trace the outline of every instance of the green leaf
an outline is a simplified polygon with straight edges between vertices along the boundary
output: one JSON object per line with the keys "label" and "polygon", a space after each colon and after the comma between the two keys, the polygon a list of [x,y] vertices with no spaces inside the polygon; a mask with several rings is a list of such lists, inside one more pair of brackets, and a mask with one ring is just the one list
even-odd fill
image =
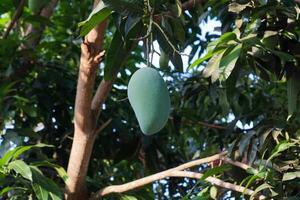
{"label": "green leaf", "polygon": [[282,181],[286,181],[295,179],[296,178],[300,178],[300,171],[296,171],[298,172],[289,172],[284,174],[282,180]]}
{"label": "green leaf", "polygon": [[42,198],[48,197],[49,194],[53,200],[60,199],[62,199],[62,192],[58,186],[50,179],[43,175],[41,171],[36,167],[34,166],[30,166],[31,172],[32,170],[33,184],[34,190],[37,196],[39,195],[40,198],[38,199],[44,199]]}
{"label": "green leaf", "polygon": [[15,187],[6,186],[8,187],[4,187],[4,188],[0,190],[0,198],[2,196],[11,190],[15,189],[13,188]]}
{"label": "green leaf", "polygon": [[64,168],[60,166],[53,163],[51,163],[47,161],[42,161],[44,162],[40,162],[32,163],[33,167],[34,166],[40,167],[38,166],[50,167],[56,170],[58,174],[58,175],[64,180],[65,184],[68,178],[67,172],[66,172]]}
{"label": "green leaf", "polygon": [[285,62],[289,62],[294,61],[295,58],[293,58],[295,57],[287,53],[281,51],[271,50],[271,52],[277,56],[282,60]]}
{"label": "green leaf", "polygon": [[242,44],[239,44],[233,48],[229,53],[222,58],[220,65],[221,75],[220,79],[222,80],[226,80],[230,75],[233,70],[240,55],[242,48]]}
{"label": "green leaf", "polygon": [[38,200],[48,200],[48,198],[49,194],[47,190],[46,190],[40,185],[36,183],[33,183],[32,187]]}
{"label": "green leaf", "polygon": [[247,150],[248,147],[252,138],[255,134],[255,133],[256,132],[253,131],[249,132],[243,135],[239,143],[239,154],[242,155],[243,155],[244,151]]}
{"label": "green leaf", "polygon": [[29,166],[23,161],[21,160],[16,160],[9,163],[8,167],[10,170],[14,170],[15,172],[19,174],[24,178],[29,180],[32,181],[32,173]]}
{"label": "green leaf", "polygon": [[279,156],[281,152],[282,152],[290,148],[291,147],[295,146],[295,144],[293,143],[291,143],[287,141],[281,141],[280,143],[276,145],[275,149],[272,151],[272,155],[268,158],[267,162],[268,162],[275,157]]}
{"label": "green leaf", "polygon": [[110,7],[113,11],[115,11],[120,14],[124,16],[128,16],[129,14],[134,15],[142,16],[144,12],[143,11],[143,1],[137,0],[103,0],[106,5]]}
{"label": "green leaf", "polygon": [[211,51],[209,52],[204,56],[194,61],[188,68],[189,69],[191,69],[199,65],[210,58],[215,54],[215,53]]}
{"label": "green leaf", "polygon": [[17,147],[15,152],[13,156],[13,159],[15,159],[19,157],[20,155],[29,150],[33,148],[40,148],[49,147],[51,148],[55,146],[46,144],[43,143],[39,143],[39,144],[24,146]]}
{"label": "green leaf", "polygon": [[180,19],[172,19],[172,18],[169,20],[172,27],[172,34],[173,34],[175,39],[181,43],[179,44],[184,44],[185,40],[186,40],[185,35],[185,28],[182,23]]}
{"label": "green leaf", "polygon": [[250,3],[244,4],[239,4],[235,2],[230,4],[229,5],[228,11],[231,12],[235,13],[239,13],[248,7],[252,6],[251,5]]}
{"label": "green leaf", "polygon": [[128,16],[126,20],[125,27],[125,37],[129,34],[132,29],[140,22],[141,18],[142,17],[136,16]]}
{"label": "green leaf", "polygon": [[123,195],[121,198],[121,200],[138,200],[136,197],[127,195]]}
{"label": "green leaf", "polygon": [[78,26],[79,28],[80,26],[80,36],[84,36],[86,35],[95,27],[100,23],[104,21],[107,17],[111,15],[112,11],[111,9],[106,6],[103,2],[104,1],[100,1],[96,7],[94,9],[86,20],[79,23]]}
{"label": "green leaf", "polygon": [[126,51],[125,44],[122,37],[121,33],[117,30],[116,30],[109,48],[106,55],[106,62],[104,72],[104,79],[107,80],[112,80],[116,75],[119,70],[124,63],[125,58],[128,56],[128,52]]}
{"label": "green leaf", "polygon": [[174,12],[178,18],[179,17],[180,17],[182,13],[182,5],[180,0],[176,0],[176,2],[174,3],[176,3],[174,11],[176,12]]}
{"label": "green leaf", "polygon": [[255,195],[259,192],[265,189],[269,188],[269,189],[273,187],[269,185],[270,184],[265,183],[256,188],[250,197],[250,200],[254,199]]}
{"label": "green leaf", "polygon": [[223,172],[231,169],[230,165],[226,164],[218,167],[216,167],[212,168],[206,171],[203,175],[200,180],[204,180],[209,177],[215,175],[223,173]]}
{"label": "green leaf", "polygon": [[194,200],[210,200],[210,199],[209,195],[205,196],[197,196],[191,199]]}
{"label": "green leaf", "polygon": [[209,195],[210,190],[209,192],[209,187],[207,187],[203,189],[197,194],[198,195],[191,200],[209,200],[210,198],[210,193]]}
{"label": "green leaf", "polygon": [[297,104],[298,96],[300,89],[300,82],[297,74],[293,73],[295,74],[290,75],[287,79],[287,88],[288,110],[288,115],[287,119],[288,121],[297,110]]}
{"label": "green leaf", "polygon": [[175,68],[178,72],[183,72],[183,64],[181,55],[177,54],[179,53],[174,52],[170,57],[170,59]]}
{"label": "green leaf", "polygon": [[217,189],[215,186],[212,186],[210,189],[210,197],[215,200],[216,199],[217,199],[218,190]]}
{"label": "green leaf", "polygon": [[7,165],[10,161],[15,159],[19,157],[20,155],[29,150],[33,148],[51,147],[53,147],[53,145],[49,145],[41,143],[34,145],[22,146],[16,147],[16,148],[9,151],[5,154],[3,156],[0,160],[0,166]]}
{"label": "green leaf", "polygon": [[236,34],[233,32],[227,32],[223,34],[220,37],[214,41],[210,43],[209,42],[208,49],[209,51],[216,48],[219,45],[223,45],[229,43],[227,42],[231,42],[236,39]]}
{"label": "green leaf", "polygon": [[218,54],[214,55],[209,61],[206,67],[203,71],[203,76],[206,77],[211,77],[211,81],[214,82],[218,79],[220,75],[219,66],[223,55],[225,51],[223,51]]}
{"label": "green leaf", "polygon": [[126,38],[123,38],[120,32],[117,29],[115,32],[109,48],[107,51],[106,57],[106,61],[104,71],[104,79],[107,80],[113,80],[116,76],[120,68],[124,66],[126,63],[127,59],[129,56],[133,47],[137,43],[136,41],[131,39],[131,38],[135,38],[137,36],[137,32],[140,31],[140,23],[137,23],[131,30],[128,34]]}

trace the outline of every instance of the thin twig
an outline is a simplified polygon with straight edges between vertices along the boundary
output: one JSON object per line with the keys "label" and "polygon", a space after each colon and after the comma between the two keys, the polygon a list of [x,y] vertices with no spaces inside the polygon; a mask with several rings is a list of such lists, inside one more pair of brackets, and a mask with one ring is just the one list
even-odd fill
{"label": "thin twig", "polygon": [[248,165],[241,162],[231,160],[230,158],[224,157],[221,159],[225,162],[240,168],[245,170],[249,170],[248,169],[252,167]]}
{"label": "thin twig", "polygon": [[[224,130],[227,128],[225,127],[220,125],[207,123],[207,122],[200,121],[184,120],[180,120],[184,123],[190,123],[191,125],[191,123],[195,124],[193,123],[199,124],[205,126],[209,128],[220,129]],[[171,119],[175,119],[172,117],[168,118]]]}
{"label": "thin twig", "polygon": [[23,12],[23,9],[25,5],[26,0],[21,0],[19,5],[12,19],[5,32],[3,36],[3,39],[6,39],[8,36],[10,32],[14,26],[21,16]]}
{"label": "thin twig", "polygon": [[100,131],[101,133],[103,129],[104,129],[111,123],[112,119],[111,117],[110,119],[109,119],[105,122],[96,130],[96,134],[100,133]]}
{"label": "thin twig", "polygon": [[165,38],[167,42],[171,47],[173,51],[174,52],[175,52],[179,55],[190,57],[192,56],[184,53],[182,53],[178,50],[177,49],[170,40],[164,31],[160,26],[161,25],[157,24],[154,20],[152,23],[156,26],[163,35]]}
{"label": "thin twig", "polygon": [[[214,177],[208,177],[204,180],[214,185],[227,189],[238,192],[243,193],[250,196],[254,193],[254,191],[250,189],[245,188],[245,187],[233,184]],[[170,176],[171,177],[184,177],[197,179],[201,179],[203,175],[204,174],[194,172],[186,171],[173,171]],[[261,195],[257,198],[260,199],[265,199],[267,198],[263,195]]]}
{"label": "thin twig", "polygon": [[182,10],[189,10],[196,6],[198,4],[202,2],[204,0],[190,0],[182,4]]}

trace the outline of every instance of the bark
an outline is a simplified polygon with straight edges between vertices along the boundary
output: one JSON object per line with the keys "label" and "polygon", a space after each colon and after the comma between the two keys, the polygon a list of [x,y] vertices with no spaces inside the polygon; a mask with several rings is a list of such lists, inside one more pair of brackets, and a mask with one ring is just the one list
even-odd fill
{"label": "bark", "polygon": [[[28,38],[26,45],[25,44],[24,48],[33,48],[38,44],[41,39],[42,34],[46,26],[45,25],[41,25],[37,27],[36,27],[31,24],[29,24],[25,32],[25,34]],[[52,15],[58,2],[58,0],[52,0],[46,5],[48,6],[44,7],[40,13],[40,16],[47,18],[50,18]]]}
{"label": "bark", "polygon": [[[93,91],[95,83],[95,78],[98,66],[104,53],[100,52],[102,48],[106,25],[105,21],[95,28],[86,36],[84,41],[81,46],[81,57],[75,105],[74,122],[74,137],[67,171],[68,175],[68,178],[66,186],[66,199],[71,200],[88,199],[88,193],[85,180],[93,147],[95,141],[97,128],[97,120],[101,109],[101,105],[105,100],[111,88],[112,83],[108,82],[102,81],[97,90],[95,97],[93,99]],[[100,1],[95,1],[95,5]]]}
{"label": "bark", "polygon": [[26,1],[27,0],[21,0],[17,9],[12,19],[5,32],[3,36],[3,39],[6,39],[8,36],[10,32],[14,26],[17,22],[18,20],[22,15],[23,11]]}

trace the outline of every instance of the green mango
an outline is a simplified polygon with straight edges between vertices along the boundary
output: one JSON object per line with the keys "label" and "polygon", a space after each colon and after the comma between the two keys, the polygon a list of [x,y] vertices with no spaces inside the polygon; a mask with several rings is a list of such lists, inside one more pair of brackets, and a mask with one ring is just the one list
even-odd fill
{"label": "green mango", "polygon": [[134,111],[139,124],[142,131],[145,135],[151,135],[158,132],[164,127],[167,122],[169,116],[170,110],[170,98],[168,90],[166,84],[161,76],[158,71],[154,69],[149,67],[145,67],[138,70],[133,74],[129,82],[127,91],[128,95],[129,101]]}
{"label": "green mango", "polygon": [[160,52],[161,54],[159,60],[159,65],[161,69],[167,69],[169,65],[168,66],[169,61],[169,57],[168,54],[166,54],[162,49]]}
{"label": "green mango", "polygon": [[31,11],[35,14],[39,13],[42,7],[45,5],[46,1],[47,0],[29,0],[28,2],[28,6]]}

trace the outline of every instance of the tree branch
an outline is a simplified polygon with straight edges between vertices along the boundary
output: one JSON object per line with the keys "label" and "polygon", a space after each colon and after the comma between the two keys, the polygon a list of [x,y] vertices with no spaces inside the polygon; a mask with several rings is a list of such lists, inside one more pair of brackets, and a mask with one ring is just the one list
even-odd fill
{"label": "tree branch", "polygon": [[102,105],[105,101],[108,95],[111,90],[113,83],[112,81],[107,81],[103,79],[99,85],[95,94],[92,101],[91,108],[94,113],[96,119],[98,119],[99,116],[101,111],[101,107]]}
{"label": "tree branch", "polygon": [[230,158],[224,157],[220,160],[223,160],[225,162],[240,168],[246,170],[247,170],[252,167],[248,165],[241,162],[231,160]]}
{"label": "tree branch", "polygon": [[[233,161],[228,158],[225,159],[226,152],[221,153],[206,158],[200,159],[186,163],[177,167],[166,170],[146,177],[127,183],[126,184],[109,186],[99,191],[92,196],[91,200],[96,200],[102,197],[112,193],[121,193],[142,187],[143,186],[151,183],[155,181],[163,179],[169,177],[185,177],[199,179],[203,176],[203,174],[194,172],[186,171],[182,171],[184,170],[201,164],[206,163],[212,162],[216,160],[223,160],[229,163],[242,168],[242,169],[246,169],[251,166],[243,165],[243,163]],[[209,177],[204,180],[210,183],[217,186],[231,190],[243,193],[243,192],[247,195],[252,195],[254,191],[241,186],[236,185],[228,182],[226,182],[214,177]],[[259,199],[265,199],[266,197],[260,194]]]}
{"label": "tree branch", "polygon": [[[204,180],[210,183],[219,187],[220,187],[245,194],[251,196],[254,192],[253,190],[245,188],[245,187],[233,184],[214,177],[208,177]],[[171,177],[184,177],[196,179],[201,179],[203,175],[204,174],[194,172],[186,171],[173,171],[170,176]],[[265,199],[267,198],[263,195],[261,195],[257,198],[260,199]]]}
{"label": "tree branch", "polygon": [[[30,47],[32,48],[36,46],[39,42],[41,38],[43,32],[45,28],[45,25],[42,25],[38,27],[34,27],[34,25],[33,24],[29,24],[25,32],[25,36],[29,36],[27,44],[22,48],[26,48]],[[50,18],[52,15],[58,2],[58,0],[51,0],[42,10],[39,15],[46,18]]]}
{"label": "tree branch", "polygon": [[3,39],[6,39],[8,36],[10,32],[14,26],[21,16],[22,15],[26,0],[21,0],[17,9],[14,15],[5,32],[3,36]]}
{"label": "tree branch", "polygon": [[189,10],[196,6],[198,4],[202,2],[204,0],[190,0],[182,4],[182,10]]}
{"label": "tree branch", "polygon": [[173,171],[179,171],[195,166],[205,163],[208,163],[217,160],[221,159],[225,154],[226,156],[226,152],[222,152],[222,153],[217,154],[206,158],[195,160],[181,165],[177,167],[166,170],[137,180],[122,185],[110,186],[107,187],[101,190],[94,195],[92,199],[94,200],[111,193],[121,193],[127,191],[146,185],[155,181],[158,180],[168,177]]}

